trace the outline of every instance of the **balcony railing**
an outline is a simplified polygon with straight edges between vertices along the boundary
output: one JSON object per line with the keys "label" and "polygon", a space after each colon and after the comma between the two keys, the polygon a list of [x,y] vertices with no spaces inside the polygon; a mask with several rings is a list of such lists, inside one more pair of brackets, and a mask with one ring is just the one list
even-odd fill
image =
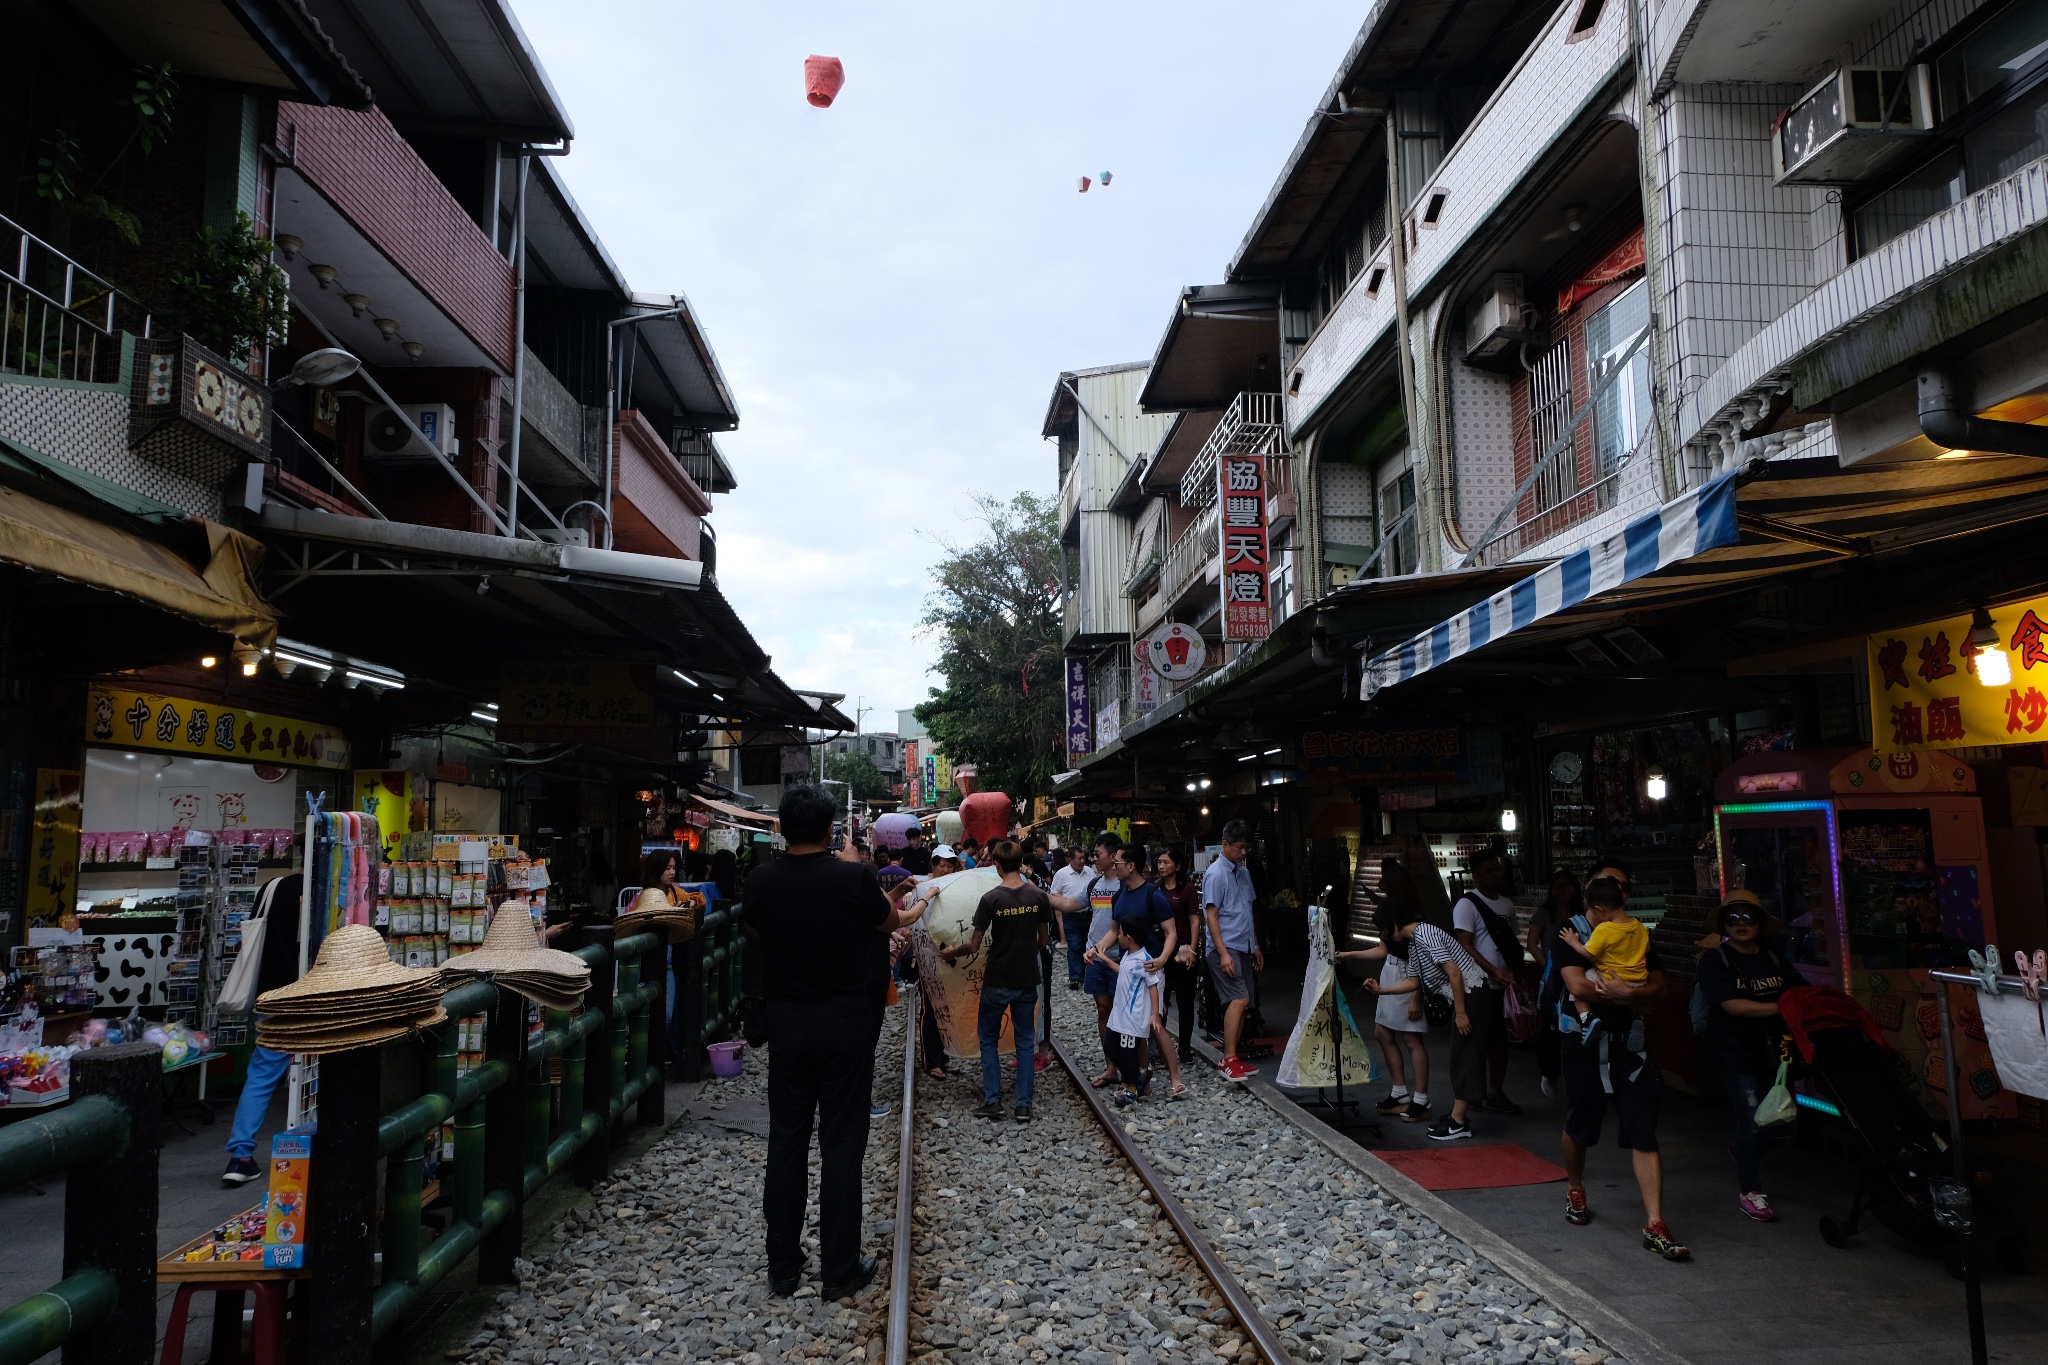
{"label": "balcony railing", "polygon": [[0,217],[0,329],[0,373],[78,382],[111,383],[119,379],[123,330],[148,338],[153,320],[147,310],[65,255],[4,217]]}
{"label": "balcony railing", "polygon": [[1183,506],[1210,506],[1217,497],[1218,460],[1225,455],[1257,454],[1269,456],[1285,454],[1283,399],[1279,393],[1241,392],[1233,401],[1181,479],[1180,500]]}
{"label": "balcony railing", "polygon": [[1070,464],[1059,490],[1058,500],[1058,525],[1063,535],[1079,511],[1080,497],[1085,478],[1082,472],[1084,461],[1077,456]]}
{"label": "balcony railing", "polygon": [[1219,509],[1212,504],[1176,539],[1168,550],[1161,572],[1158,599],[1165,609],[1170,609],[1184,591],[1198,576],[1202,576],[1219,555]]}

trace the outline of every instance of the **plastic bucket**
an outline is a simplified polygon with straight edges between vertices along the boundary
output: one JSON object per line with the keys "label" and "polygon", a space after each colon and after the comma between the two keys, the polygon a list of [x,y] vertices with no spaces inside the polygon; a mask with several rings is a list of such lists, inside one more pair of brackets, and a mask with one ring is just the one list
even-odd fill
{"label": "plastic bucket", "polygon": [[719,1077],[734,1077],[742,1074],[743,1066],[741,1055],[746,1044],[741,1040],[713,1043],[707,1047],[713,1074]]}

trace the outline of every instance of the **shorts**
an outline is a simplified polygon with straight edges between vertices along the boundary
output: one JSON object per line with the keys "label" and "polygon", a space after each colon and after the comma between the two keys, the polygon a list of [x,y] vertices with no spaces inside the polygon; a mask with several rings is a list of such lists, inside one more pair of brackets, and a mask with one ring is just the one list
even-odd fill
{"label": "shorts", "polygon": [[1083,982],[1084,993],[1094,997],[1109,998],[1114,995],[1118,970],[1116,965],[1100,962],[1088,962],[1085,967]]}
{"label": "shorts", "polygon": [[1607,1108],[1611,1101],[1618,1117],[1617,1143],[1624,1148],[1642,1152],[1658,1152],[1657,1125],[1663,1083],[1659,1069],[1647,1059],[1629,1051],[1619,1039],[1608,1039],[1607,1067],[1612,1093],[1602,1086],[1599,1041],[1587,1048],[1574,1036],[1566,1036],[1560,1046],[1560,1070],[1565,1095],[1564,1134],[1588,1149],[1598,1144]]}
{"label": "shorts", "polygon": [[1206,962],[1217,996],[1224,1005],[1249,998],[1251,989],[1249,953],[1232,949],[1238,973],[1234,978],[1223,971],[1218,954],[1213,948],[1206,954]]}

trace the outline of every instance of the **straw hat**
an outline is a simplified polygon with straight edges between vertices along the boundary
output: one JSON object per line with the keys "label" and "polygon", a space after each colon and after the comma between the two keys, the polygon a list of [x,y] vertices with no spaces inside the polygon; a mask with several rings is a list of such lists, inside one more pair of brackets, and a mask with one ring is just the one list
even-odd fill
{"label": "straw hat", "polygon": [[648,887],[639,894],[630,910],[616,918],[614,925],[617,938],[644,931],[660,932],[669,944],[688,942],[695,934],[704,905],[701,894],[688,892],[681,893],[688,898],[681,904],[673,904],[661,887]]}
{"label": "straw hat", "polygon": [[323,941],[314,965],[301,980],[262,994],[254,1003],[257,1014],[280,1012],[305,1013],[324,1004],[360,997],[402,997],[411,991],[434,990],[438,996],[439,970],[407,968],[392,961],[384,938],[368,925],[348,925],[336,931]]}
{"label": "straw hat", "polygon": [[588,983],[590,966],[574,954],[542,946],[528,913],[514,901],[493,915],[479,950],[448,961],[443,970],[467,974],[515,973],[523,977],[544,976],[579,989]]}
{"label": "straw hat", "polygon": [[318,1055],[373,1046],[399,1038],[423,1028],[445,1022],[446,1012],[436,1006],[431,1013],[415,1020],[399,1023],[371,1024],[342,1028],[322,1027],[306,1024],[286,1028],[279,1019],[259,1019],[257,1029],[259,1043],[276,1051],[302,1055]]}

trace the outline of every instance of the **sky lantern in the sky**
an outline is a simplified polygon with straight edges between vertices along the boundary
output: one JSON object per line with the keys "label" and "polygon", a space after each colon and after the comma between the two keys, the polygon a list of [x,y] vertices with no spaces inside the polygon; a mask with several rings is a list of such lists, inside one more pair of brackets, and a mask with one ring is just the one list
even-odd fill
{"label": "sky lantern in the sky", "polygon": [[807,56],[804,64],[806,95],[809,104],[819,108],[829,108],[843,86],[845,79],[844,66],[838,57],[814,55]]}

